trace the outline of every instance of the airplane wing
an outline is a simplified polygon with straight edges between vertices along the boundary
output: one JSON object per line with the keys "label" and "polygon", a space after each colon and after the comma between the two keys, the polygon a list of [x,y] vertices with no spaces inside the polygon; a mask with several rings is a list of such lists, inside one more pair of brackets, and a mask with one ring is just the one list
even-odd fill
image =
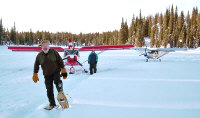
{"label": "airplane wing", "polygon": [[[41,51],[41,47],[27,46],[8,46],[8,50],[9,49],[13,51],[31,51],[40,52]],[[49,48],[54,49],[58,51],[59,52],[64,52],[64,48],[60,47],[51,47]]]}
{"label": "airplane wing", "polygon": [[[77,49],[80,51],[90,51],[94,49],[95,51],[99,51],[112,50],[118,50],[129,49],[135,46],[131,45],[108,45],[106,46],[86,46],[79,48],[74,48]],[[41,51],[41,47],[27,46],[8,46],[8,50],[9,49],[13,51],[34,51],[39,52]],[[56,47],[51,47],[49,48],[54,49],[58,51],[59,52],[64,52],[65,48],[66,49],[68,48]]]}
{"label": "airplane wing", "polygon": [[151,50],[158,51],[169,52],[182,51],[187,50],[187,48],[154,48],[140,47],[133,47],[130,49],[138,51],[147,51]]}
{"label": "airplane wing", "polygon": [[170,52],[159,51],[157,57],[155,58],[159,58],[169,53]]}
{"label": "airplane wing", "polygon": [[182,51],[187,50],[187,48],[154,48],[140,47],[134,47],[130,49],[135,50],[139,52],[140,53],[142,54],[139,56],[143,55],[148,57],[149,58],[154,58],[158,59],[163,56],[169,53],[169,52]]}
{"label": "airplane wing", "polygon": [[159,51],[169,52],[182,51],[186,51],[188,49],[186,48],[155,48]]}
{"label": "airplane wing", "polygon": [[149,50],[157,51],[168,52],[174,52],[176,51],[172,49],[174,48],[149,48]]}
{"label": "airplane wing", "polygon": [[95,51],[99,51],[112,50],[120,50],[129,49],[135,46],[131,45],[106,45],[104,46],[85,46],[80,48],[79,51],[90,51],[94,49]]}
{"label": "airplane wing", "polygon": [[135,50],[141,54],[140,56],[143,55],[147,54],[146,53],[149,49],[145,47],[134,47],[129,49],[134,50]]}
{"label": "airplane wing", "polygon": [[[169,53],[169,52],[182,51],[187,50],[187,48],[155,48],[157,49],[154,49],[158,51],[158,55],[157,58],[159,58]],[[152,48],[152,50],[153,50],[153,49]]]}

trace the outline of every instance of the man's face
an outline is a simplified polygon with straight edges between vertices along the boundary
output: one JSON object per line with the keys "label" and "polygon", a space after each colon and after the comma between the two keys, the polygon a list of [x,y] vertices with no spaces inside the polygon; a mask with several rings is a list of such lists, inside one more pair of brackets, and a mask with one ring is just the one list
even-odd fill
{"label": "man's face", "polygon": [[42,43],[42,51],[46,54],[47,54],[50,48],[48,43],[44,43],[43,45]]}
{"label": "man's face", "polygon": [[92,54],[93,53],[96,51],[92,50]]}

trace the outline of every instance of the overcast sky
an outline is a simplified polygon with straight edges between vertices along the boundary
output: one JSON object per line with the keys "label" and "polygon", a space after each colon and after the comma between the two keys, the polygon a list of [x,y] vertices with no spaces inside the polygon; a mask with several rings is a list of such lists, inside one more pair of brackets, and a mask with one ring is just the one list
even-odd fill
{"label": "overcast sky", "polygon": [[179,14],[183,10],[185,14],[189,11],[192,11],[193,7],[200,6],[200,0],[0,0],[0,18],[2,18],[4,27],[10,30],[13,26],[15,21],[17,31],[30,31],[31,28],[34,32],[38,30],[42,31],[58,32],[56,31],[63,32],[80,33],[80,32],[84,33],[95,32],[112,31],[116,29],[119,30],[121,25],[122,17],[127,21],[129,25],[134,13],[137,17],[141,8],[142,15],[146,16],[151,15],[155,15],[155,13],[164,13],[166,9],[170,7],[173,3],[174,7],[177,5]]}

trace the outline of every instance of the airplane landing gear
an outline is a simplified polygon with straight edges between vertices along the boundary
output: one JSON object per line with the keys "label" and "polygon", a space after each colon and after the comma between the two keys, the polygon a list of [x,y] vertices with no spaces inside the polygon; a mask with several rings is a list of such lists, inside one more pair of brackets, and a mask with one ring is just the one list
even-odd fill
{"label": "airplane landing gear", "polygon": [[70,74],[74,74],[75,72],[75,68],[72,66],[70,69],[69,75]]}

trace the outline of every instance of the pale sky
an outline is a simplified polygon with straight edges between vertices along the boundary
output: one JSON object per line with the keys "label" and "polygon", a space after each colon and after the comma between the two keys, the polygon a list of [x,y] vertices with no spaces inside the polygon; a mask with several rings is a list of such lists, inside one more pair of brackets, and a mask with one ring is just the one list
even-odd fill
{"label": "pale sky", "polygon": [[0,19],[2,18],[4,27],[10,29],[14,26],[14,22],[16,23],[16,27],[17,31],[30,31],[31,28],[35,33],[37,30],[41,31],[60,32],[64,31],[65,32],[77,33],[78,35],[81,31],[82,33],[99,32],[108,31],[119,30],[121,26],[122,16],[128,23],[130,25],[133,14],[137,17],[141,8],[142,15],[146,16],[150,15],[154,15],[157,13],[164,13],[166,9],[170,7],[173,3],[174,9],[177,4],[179,14],[182,9],[186,15],[188,11],[192,12],[193,7],[199,6],[198,7],[200,10],[200,0],[0,0]]}

